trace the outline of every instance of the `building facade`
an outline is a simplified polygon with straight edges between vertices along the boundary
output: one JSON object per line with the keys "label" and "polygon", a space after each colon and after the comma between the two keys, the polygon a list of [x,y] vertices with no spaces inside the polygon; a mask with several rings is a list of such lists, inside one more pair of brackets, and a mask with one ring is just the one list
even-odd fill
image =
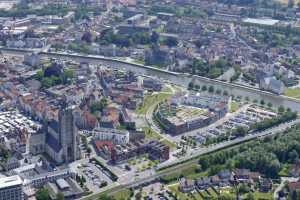
{"label": "building facade", "polygon": [[24,200],[23,189],[23,180],[19,177],[21,176],[10,176],[12,177],[8,177],[0,178],[0,200]]}
{"label": "building facade", "polygon": [[79,137],[77,128],[75,124],[75,121],[73,113],[74,107],[65,107],[60,109],[58,116],[58,121],[52,120],[48,123],[46,136],[45,149],[46,153],[50,156],[50,158],[58,164],[69,163],[74,161],[80,158],[80,154],[78,146],[79,142]]}

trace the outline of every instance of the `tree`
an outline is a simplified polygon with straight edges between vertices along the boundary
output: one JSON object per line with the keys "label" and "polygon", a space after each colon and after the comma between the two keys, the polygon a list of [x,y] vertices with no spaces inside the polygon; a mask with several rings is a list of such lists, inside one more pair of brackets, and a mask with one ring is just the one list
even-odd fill
{"label": "tree", "polygon": [[97,111],[102,111],[107,105],[107,100],[106,98],[102,98],[101,100],[92,104],[90,110],[91,108],[91,112],[93,113]]}
{"label": "tree", "polygon": [[213,93],[214,91],[214,86],[210,85],[212,86],[209,86],[208,92]]}
{"label": "tree", "polygon": [[228,91],[226,90],[224,90],[223,93],[224,96],[228,96]]}
{"label": "tree", "polygon": [[279,114],[284,113],[285,109],[282,105],[278,107],[278,113],[281,113]]}
{"label": "tree", "polygon": [[294,162],[299,159],[299,155],[297,151],[295,149],[293,150],[290,152],[289,152],[288,156],[291,162]]}
{"label": "tree", "polygon": [[50,199],[49,194],[49,193],[48,189],[43,187],[44,188],[40,188],[37,192],[36,195],[36,199],[39,200],[48,200]]}
{"label": "tree", "polygon": [[150,41],[152,42],[150,43],[158,43],[159,39],[159,34],[157,32],[153,31],[151,35]]}
{"label": "tree", "polygon": [[245,194],[243,193],[247,193],[251,190],[250,189],[244,182],[242,185],[241,183],[238,187],[238,193]]}
{"label": "tree", "polygon": [[53,83],[51,78],[47,77],[44,77],[41,82],[42,86],[43,87],[47,88],[51,87]]}
{"label": "tree", "polygon": [[142,198],[142,192],[141,191],[137,192],[137,194],[135,195],[135,199],[137,200],[141,200]]}
{"label": "tree", "polygon": [[217,89],[216,92],[216,94],[220,95],[222,91],[220,90],[222,89]]}
{"label": "tree", "polygon": [[44,74],[43,70],[38,70],[35,75],[35,78],[40,81],[41,81],[44,76]]}
{"label": "tree", "polygon": [[206,91],[207,90],[207,86],[205,85],[203,85],[201,89],[202,91]]}
{"label": "tree", "polygon": [[194,86],[193,82],[190,82],[188,85],[188,89],[191,90],[195,87]]}
{"label": "tree", "polygon": [[112,200],[114,199],[106,194],[103,194],[99,196],[101,197],[98,198],[98,200]]}
{"label": "tree", "polygon": [[72,79],[74,76],[74,71],[70,69],[66,69],[65,71],[64,69],[63,77],[64,75],[64,79],[68,80],[66,79]]}
{"label": "tree", "polygon": [[255,200],[254,196],[252,192],[249,192],[246,198],[246,200]]}
{"label": "tree", "polygon": [[263,106],[265,103],[266,102],[262,99],[260,102],[261,105]]}
{"label": "tree", "polygon": [[60,192],[56,195],[56,200],[64,200],[64,194]]}
{"label": "tree", "polygon": [[270,102],[266,105],[270,108],[273,106],[271,102]]}

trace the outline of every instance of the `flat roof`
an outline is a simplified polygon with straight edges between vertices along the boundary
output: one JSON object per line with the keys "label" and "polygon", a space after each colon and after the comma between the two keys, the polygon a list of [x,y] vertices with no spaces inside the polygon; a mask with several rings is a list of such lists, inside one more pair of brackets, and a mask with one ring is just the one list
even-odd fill
{"label": "flat roof", "polygon": [[7,177],[1,178],[0,179],[0,189],[9,187],[13,186],[20,185],[24,182],[23,181],[20,176],[16,175],[14,176]]}
{"label": "flat roof", "polygon": [[280,21],[278,20],[267,18],[246,18],[242,20],[244,21],[243,22],[251,23],[255,24],[266,25],[274,25]]}
{"label": "flat roof", "polygon": [[60,190],[61,189],[62,190],[70,187],[70,186],[66,180],[62,178],[58,179],[57,178],[56,182]]}

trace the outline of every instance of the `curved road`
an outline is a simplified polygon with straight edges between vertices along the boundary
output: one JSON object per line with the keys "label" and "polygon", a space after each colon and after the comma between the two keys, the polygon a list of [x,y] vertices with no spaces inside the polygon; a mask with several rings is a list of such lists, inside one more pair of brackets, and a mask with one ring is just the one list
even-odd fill
{"label": "curved road", "polygon": [[[47,52],[40,52],[41,57],[47,57],[61,59],[71,59],[75,61],[82,62],[86,62],[96,64],[101,64],[112,68],[128,70],[134,71],[135,73],[143,75],[154,76],[167,80],[175,84],[187,87],[190,82],[194,82],[195,84],[208,86],[213,85],[217,89],[225,90],[231,95],[246,97],[250,98],[250,100],[260,100],[264,99],[266,103],[270,102],[276,107],[282,105],[286,107],[292,108],[293,110],[300,111],[300,100],[293,98],[281,95],[277,95],[269,92],[260,90],[255,88],[237,84],[225,82],[219,80],[211,79],[194,75],[190,75],[182,73],[171,72],[166,70],[158,69],[157,68],[124,61],[116,59],[99,56],[90,55],[74,54],[59,53]],[[0,48],[1,51],[5,53],[19,55],[23,55],[27,53],[33,52],[32,50],[18,49],[14,49]]]}

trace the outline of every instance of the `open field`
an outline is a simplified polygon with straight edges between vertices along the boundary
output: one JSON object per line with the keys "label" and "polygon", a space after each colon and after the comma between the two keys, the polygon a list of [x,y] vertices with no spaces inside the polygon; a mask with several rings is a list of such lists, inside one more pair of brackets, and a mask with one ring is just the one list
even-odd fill
{"label": "open field", "polygon": [[153,94],[145,95],[143,103],[137,108],[136,112],[139,114],[145,114],[147,111],[151,106],[163,101],[169,98],[171,94],[167,93],[155,93]]}
{"label": "open field", "polygon": [[232,113],[235,112],[240,108],[240,104],[239,103],[235,101],[231,101],[230,105],[230,109],[228,110]]}
{"label": "open field", "polygon": [[286,88],[284,92],[285,97],[286,96],[295,98],[300,99],[300,88]]}
{"label": "open field", "polygon": [[129,189],[126,189],[122,190],[112,195],[113,198],[117,200],[125,199],[129,199],[130,197],[131,191]]}
{"label": "open field", "polygon": [[145,128],[142,128],[145,133],[145,137],[151,139],[149,138],[159,140],[163,138],[157,133],[157,132],[152,129],[148,127],[143,127]]}

